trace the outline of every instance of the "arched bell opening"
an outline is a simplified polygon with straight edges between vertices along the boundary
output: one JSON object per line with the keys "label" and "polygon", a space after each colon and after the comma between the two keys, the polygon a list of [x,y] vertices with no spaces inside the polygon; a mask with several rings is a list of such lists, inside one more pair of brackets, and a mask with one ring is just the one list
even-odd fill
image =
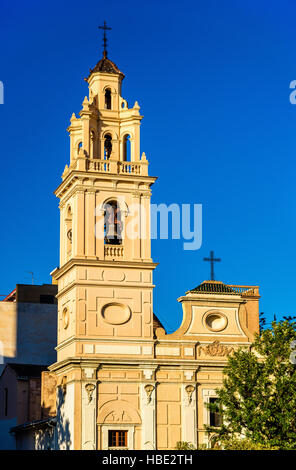
{"label": "arched bell opening", "polygon": [[111,111],[112,100],[112,96],[110,87],[109,89],[108,87],[105,91],[105,103],[104,105],[105,109],[110,109]]}
{"label": "arched bell opening", "polygon": [[121,245],[122,241],[123,223],[121,211],[118,203],[115,199],[107,202],[104,206],[104,243],[107,245]]}
{"label": "arched bell opening", "polygon": [[131,161],[131,145],[130,136],[131,135],[127,134],[123,137],[123,161]]}
{"label": "arched bell opening", "polygon": [[82,142],[83,141],[80,141],[77,146],[76,151],[77,149],[77,155],[79,155],[80,150],[81,150],[83,145]]}
{"label": "arched bell opening", "polygon": [[106,160],[110,159],[112,151],[112,137],[110,134],[106,134],[104,141],[104,159]]}

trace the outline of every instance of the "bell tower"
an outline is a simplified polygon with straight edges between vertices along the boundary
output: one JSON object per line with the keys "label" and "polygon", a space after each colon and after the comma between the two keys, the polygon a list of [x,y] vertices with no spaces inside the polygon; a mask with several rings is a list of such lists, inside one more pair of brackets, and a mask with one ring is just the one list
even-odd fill
{"label": "bell tower", "polygon": [[[121,88],[124,75],[108,57],[104,25],[104,49],[102,58],[90,72],[86,80],[89,90],[78,116],[72,115],[69,128],[70,142],[70,160],[63,171],[61,183],[55,193],[60,201],[60,266],[52,272],[53,281],[58,284],[58,320],[57,361],[42,375],[42,405],[45,416],[52,416],[45,427],[50,445],[53,449],[97,450],[174,450],[179,441],[186,441],[196,447],[200,444],[212,445],[205,426],[217,421],[206,405],[217,399],[217,390],[223,383],[223,371],[231,354],[239,348],[249,349],[259,328],[259,286],[227,285],[215,279],[212,271],[210,281],[205,281],[178,299],[183,308],[183,319],[177,331],[168,333],[153,313],[153,271],[156,266],[151,259],[150,222],[150,206],[151,188],[156,179],[148,175],[148,162],[144,153],[140,154],[140,125],[142,118],[137,101],[132,108],[122,96]],[[39,446],[47,445],[43,423]],[[209,261],[219,261],[212,252]],[[56,426],[52,426],[52,419],[56,420]]]}
{"label": "bell tower", "polygon": [[58,286],[58,330],[57,361],[50,369],[56,376],[60,401],[58,396],[58,425],[62,434],[66,425],[69,435],[69,449],[86,449],[101,448],[97,442],[97,370],[105,363],[116,363],[119,357],[140,363],[143,358],[148,359],[153,357],[153,308],[152,298],[153,288],[152,273],[156,265],[152,262],[150,242],[150,207],[151,187],[156,178],[148,176],[148,162],[144,153],[140,154],[140,108],[137,102],[131,108],[123,97],[121,89],[124,75],[107,56],[105,39],[103,56],[86,78],[90,94],[84,98],[79,116],[72,115],[68,130],[70,137],[70,160],[62,175],[62,181],[55,193],[60,201],[60,266],[51,273]]}

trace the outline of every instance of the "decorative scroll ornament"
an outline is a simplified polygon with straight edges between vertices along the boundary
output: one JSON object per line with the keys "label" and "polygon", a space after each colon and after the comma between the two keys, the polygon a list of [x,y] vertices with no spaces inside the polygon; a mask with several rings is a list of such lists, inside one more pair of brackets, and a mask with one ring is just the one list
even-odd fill
{"label": "decorative scroll ornament", "polygon": [[147,397],[147,404],[149,404],[150,403],[152,399],[151,396],[154,389],[154,386],[152,384],[148,384],[144,387]]}
{"label": "decorative scroll ornament", "polygon": [[192,400],[192,396],[195,389],[196,388],[192,385],[187,385],[185,388],[186,394],[187,392],[188,400],[188,404],[191,404]]}
{"label": "decorative scroll ornament", "polygon": [[95,389],[95,385],[93,384],[86,384],[85,387],[88,397],[88,403],[90,403],[92,401],[93,393]]}
{"label": "decorative scroll ornament", "polygon": [[234,351],[234,347],[228,347],[224,345],[220,344],[221,343],[217,340],[213,342],[213,343],[206,346],[199,346],[198,349],[198,355],[200,356],[202,352],[206,355],[211,356],[228,356]]}

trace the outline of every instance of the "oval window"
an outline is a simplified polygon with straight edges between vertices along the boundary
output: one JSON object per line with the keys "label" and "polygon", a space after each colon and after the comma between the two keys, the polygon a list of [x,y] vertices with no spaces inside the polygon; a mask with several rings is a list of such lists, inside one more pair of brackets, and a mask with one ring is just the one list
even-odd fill
{"label": "oval window", "polygon": [[226,328],[228,322],[226,317],[223,314],[214,312],[210,313],[206,316],[205,321],[206,327],[213,331],[220,331]]}

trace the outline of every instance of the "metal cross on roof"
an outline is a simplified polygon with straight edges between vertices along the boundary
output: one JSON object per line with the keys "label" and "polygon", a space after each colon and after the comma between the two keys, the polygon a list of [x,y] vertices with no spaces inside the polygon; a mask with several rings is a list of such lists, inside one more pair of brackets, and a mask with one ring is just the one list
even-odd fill
{"label": "metal cross on roof", "polygon": [[98,28],[103,30],[104,31],[103,38],[103,48],[104,46],[103,55],[105,59],[107,56],[107,41],[106,32],[107,30],[111,30],[112,28],[107,26],[106,22],[105,20],[103,26],[99,26]]}
{"label": "metal cross on roof", "polygon": [[208,258],[204,258],[204,261],[208,261],[211,262],[211,280],[215,280],[214,277],[214,264],[215,262],[219,262],[222,260],[219,258],[215,258],[214,255],[214,251],[210,251],[210,257]]}

